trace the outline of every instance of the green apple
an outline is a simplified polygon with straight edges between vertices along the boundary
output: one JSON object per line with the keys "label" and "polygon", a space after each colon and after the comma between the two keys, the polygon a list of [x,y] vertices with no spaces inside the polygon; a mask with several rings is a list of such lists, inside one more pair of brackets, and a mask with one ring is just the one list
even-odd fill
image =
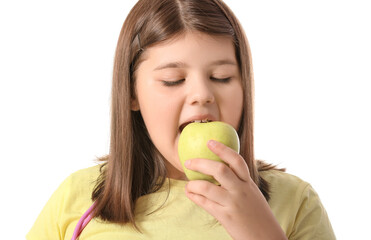
{"label": "green apple", "polygon": [[215,140],[233,149],[239,154],[240,144],[238,134],[232,126],[226,123],[218,121],[213,122],[194,122],[187,125],[180,134],[178,145],[178,151],[179,159],[186,175],[189,180],[206,180],[216,184],[220,185],[212,176],[206,175],[199,172],[190,170],[185,167],[184,164],[186,160],[196,158],[203,158],[225,163],[220,158],[207,147],[207,142],[210,140]]}

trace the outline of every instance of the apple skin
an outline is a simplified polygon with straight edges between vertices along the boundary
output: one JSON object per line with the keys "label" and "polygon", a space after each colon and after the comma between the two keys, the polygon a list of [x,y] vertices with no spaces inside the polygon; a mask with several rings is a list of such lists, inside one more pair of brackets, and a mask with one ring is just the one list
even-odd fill
{"label": "apple skin", "polygon": [[226,123],[218,121],[211,122],[201,123],[196,122],[188,124],[183,130],[180,135],[178,145],[178,155],[184,171],[189,180],[206,180],[215,184],[220,185],[212,176],[203,174],[199,172],[187,169],[184,165],[185,161],[194,158],[203,158],[225,163],[220,158],[207,147],[207,142],[210,140],[215,140],[233,149],[239,154],[240,144],[238,135],[235,129],[230,125]]}

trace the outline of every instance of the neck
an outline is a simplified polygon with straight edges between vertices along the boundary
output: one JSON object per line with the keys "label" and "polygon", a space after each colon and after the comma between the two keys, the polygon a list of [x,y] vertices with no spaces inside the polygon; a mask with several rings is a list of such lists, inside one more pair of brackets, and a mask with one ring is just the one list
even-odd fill
{"label": "neck", "polygon": [[178,180],[183,180],[188,181],[188,180],[184,172],[179,170],[167,161],[165,161],[165,165],[167,170],[167,177],[170,178]]}

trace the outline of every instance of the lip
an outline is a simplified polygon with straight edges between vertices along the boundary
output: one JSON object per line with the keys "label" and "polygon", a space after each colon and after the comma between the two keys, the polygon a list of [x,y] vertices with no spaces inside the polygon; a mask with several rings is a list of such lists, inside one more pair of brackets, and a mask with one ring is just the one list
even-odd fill
{"label": "lip", "polygon": [[209,114],[203,114],[201,115],[196,115],[189,118],[187,120],[180,124],[179,128],[179,132],[183,132],[182,131],[188,124],[197,120],[204,120],[213,121],[217,121],[217,120],[213,115]]}

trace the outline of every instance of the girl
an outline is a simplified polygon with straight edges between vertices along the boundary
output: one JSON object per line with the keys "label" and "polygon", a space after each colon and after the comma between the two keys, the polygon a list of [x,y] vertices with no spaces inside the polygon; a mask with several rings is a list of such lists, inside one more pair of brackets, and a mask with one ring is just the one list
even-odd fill
{"label": "girl", "polygon": [[[28,239],[86,239],[296,239],[335,239],[328,217],[317,195],[310,185],[296,177],[282,172],[269,165],[254,159],[253,136],[253,79],[251,57],[247,40],[237,19],[226,5],[220,0],[140,0],[132,9],[123,26],[117,46],[114,67],[112,93],[111,143],[109,156],[102,158],[102,165],[78,171],[66,179],[49,200],[28,235]],[[187,181],[178,158],[177,145],[182,128],[193,120],[205,120],[229,122],[237,131],[242,145],[240,155],[217,141],[209,140],[208,148],[225,161],[228,165],[205,159],[192,159],[187,162],[187,168],[213,176],[221,185],[199,180]]]}

